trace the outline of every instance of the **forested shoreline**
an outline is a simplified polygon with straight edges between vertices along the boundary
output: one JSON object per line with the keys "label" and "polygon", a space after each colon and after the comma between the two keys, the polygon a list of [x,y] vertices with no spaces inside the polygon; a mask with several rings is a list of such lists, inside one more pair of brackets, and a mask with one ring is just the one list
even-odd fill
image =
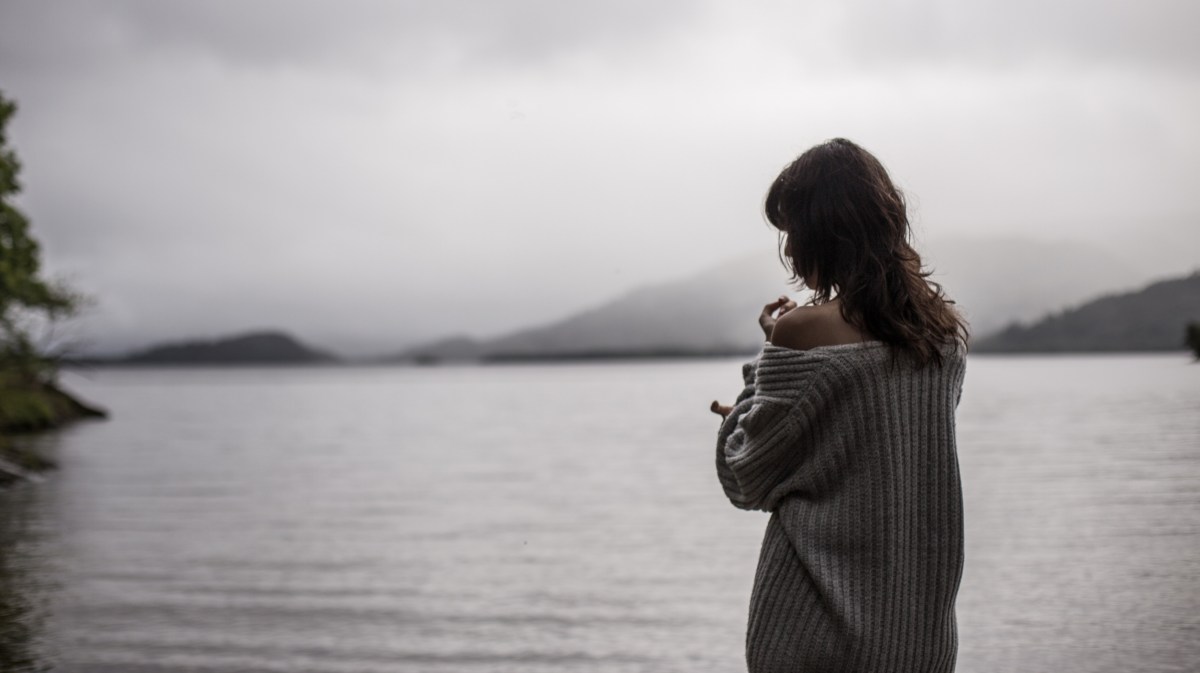
{"label": "forested shoreline", "polygon": [[16,113],[17,105],[0,93],[0,485],[54,465],[51,459],[23,446],[14,436],[54,428],[79,418],[104,416],[106,412],[83,403],[59,387],[57,380],[59,358],[48,341],[54,324],[74,314],[84,298],[65,286],[46,280],[41,273],[40,246],[30,231],[30,222],[13,202],[20,191],[19,175],[20,165],[15,152],[8,145],[7,124]]}

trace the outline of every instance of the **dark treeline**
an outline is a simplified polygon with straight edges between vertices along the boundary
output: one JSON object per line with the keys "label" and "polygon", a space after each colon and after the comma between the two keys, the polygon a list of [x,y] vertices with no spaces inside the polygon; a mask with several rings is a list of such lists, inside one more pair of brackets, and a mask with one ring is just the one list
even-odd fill
{"label": "dark treeline", "polygon": [[981,339],[972,346],[976,352],[1114,352],[1183,350],[1188,346],[1188,325],[1200,320],[1200,272],[1181,278],[1158,282],[1138,291],[1102,297],[1070,310],[1048,316],[1030,325],[1012,325],[989,337]]}
{"label": "dark treeline", "polygon": [[287,334],[276,331],[264,331],[205,341],[191,341],[157,345],[113,361],[122,364],[318,364],[337,362],[338,358],[327,352],[311,348]]}

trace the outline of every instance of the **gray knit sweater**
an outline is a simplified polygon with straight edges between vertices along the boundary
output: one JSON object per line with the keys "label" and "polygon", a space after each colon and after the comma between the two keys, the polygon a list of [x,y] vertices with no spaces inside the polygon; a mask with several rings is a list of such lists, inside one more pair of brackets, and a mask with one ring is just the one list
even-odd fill
{"label": "gray knit sweater", "polygon": [[746,641],[747,666],[752,673],[909,673],[953,671],[957,647],[954,605],[963,565],[962,503],[955,439],[955,414],[965,370],[965,353],[948,345],[943,366],[920,367],[879,341],[799,351],[767,344],[758,358],[743,367],[745,388],[717,434],[717,473],[727,496],[737,507],[770,511],[752,594]]}

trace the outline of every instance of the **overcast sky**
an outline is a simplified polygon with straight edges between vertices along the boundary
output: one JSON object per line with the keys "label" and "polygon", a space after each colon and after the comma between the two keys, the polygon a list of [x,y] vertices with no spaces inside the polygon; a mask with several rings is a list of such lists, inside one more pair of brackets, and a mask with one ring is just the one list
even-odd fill
{"label": "overcast sky", "polygon": [[1075,241],[1105,248],[1168,276],[1200,267],[1200,39],[1200,6],[1193,2],[1088,0],[705,2],[625,0],[585,3],[556,0],[387,2],[282,0],[216,2],[6,0],[0,7],[0,88],[21,107],[9,130],[24,165],[22,206],[33,221],[50,269],[96,297],[82,330],[94,350],[274,325],[344,351],[383,350],[455,331],[487,335],[561,316],[647,282],[682,276],[775,242],[759,211],[764,192],[780,168],[806,147],[833,136],[849,136],[878,155],[910,196],[921,239],[1000,236]]}

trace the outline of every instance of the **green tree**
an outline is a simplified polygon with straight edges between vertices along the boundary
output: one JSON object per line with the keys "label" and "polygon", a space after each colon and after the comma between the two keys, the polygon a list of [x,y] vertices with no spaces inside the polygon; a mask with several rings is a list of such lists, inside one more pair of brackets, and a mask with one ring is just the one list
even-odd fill
{"label": "green tree", "polygon": [[53,361],[39,351],[32,335],[32,326],[40,320],[52,322],[72,314],[78,307],[79,297],[68,290],[41,277],[40,247],[31,235],[29,221],[12,203],[20,190],[18,178],[20,165],[15,153],[8,145],[7,125],[18,107],[0,92],[0,375],[19,379],[10,383],[33,383],[53,373]]}

